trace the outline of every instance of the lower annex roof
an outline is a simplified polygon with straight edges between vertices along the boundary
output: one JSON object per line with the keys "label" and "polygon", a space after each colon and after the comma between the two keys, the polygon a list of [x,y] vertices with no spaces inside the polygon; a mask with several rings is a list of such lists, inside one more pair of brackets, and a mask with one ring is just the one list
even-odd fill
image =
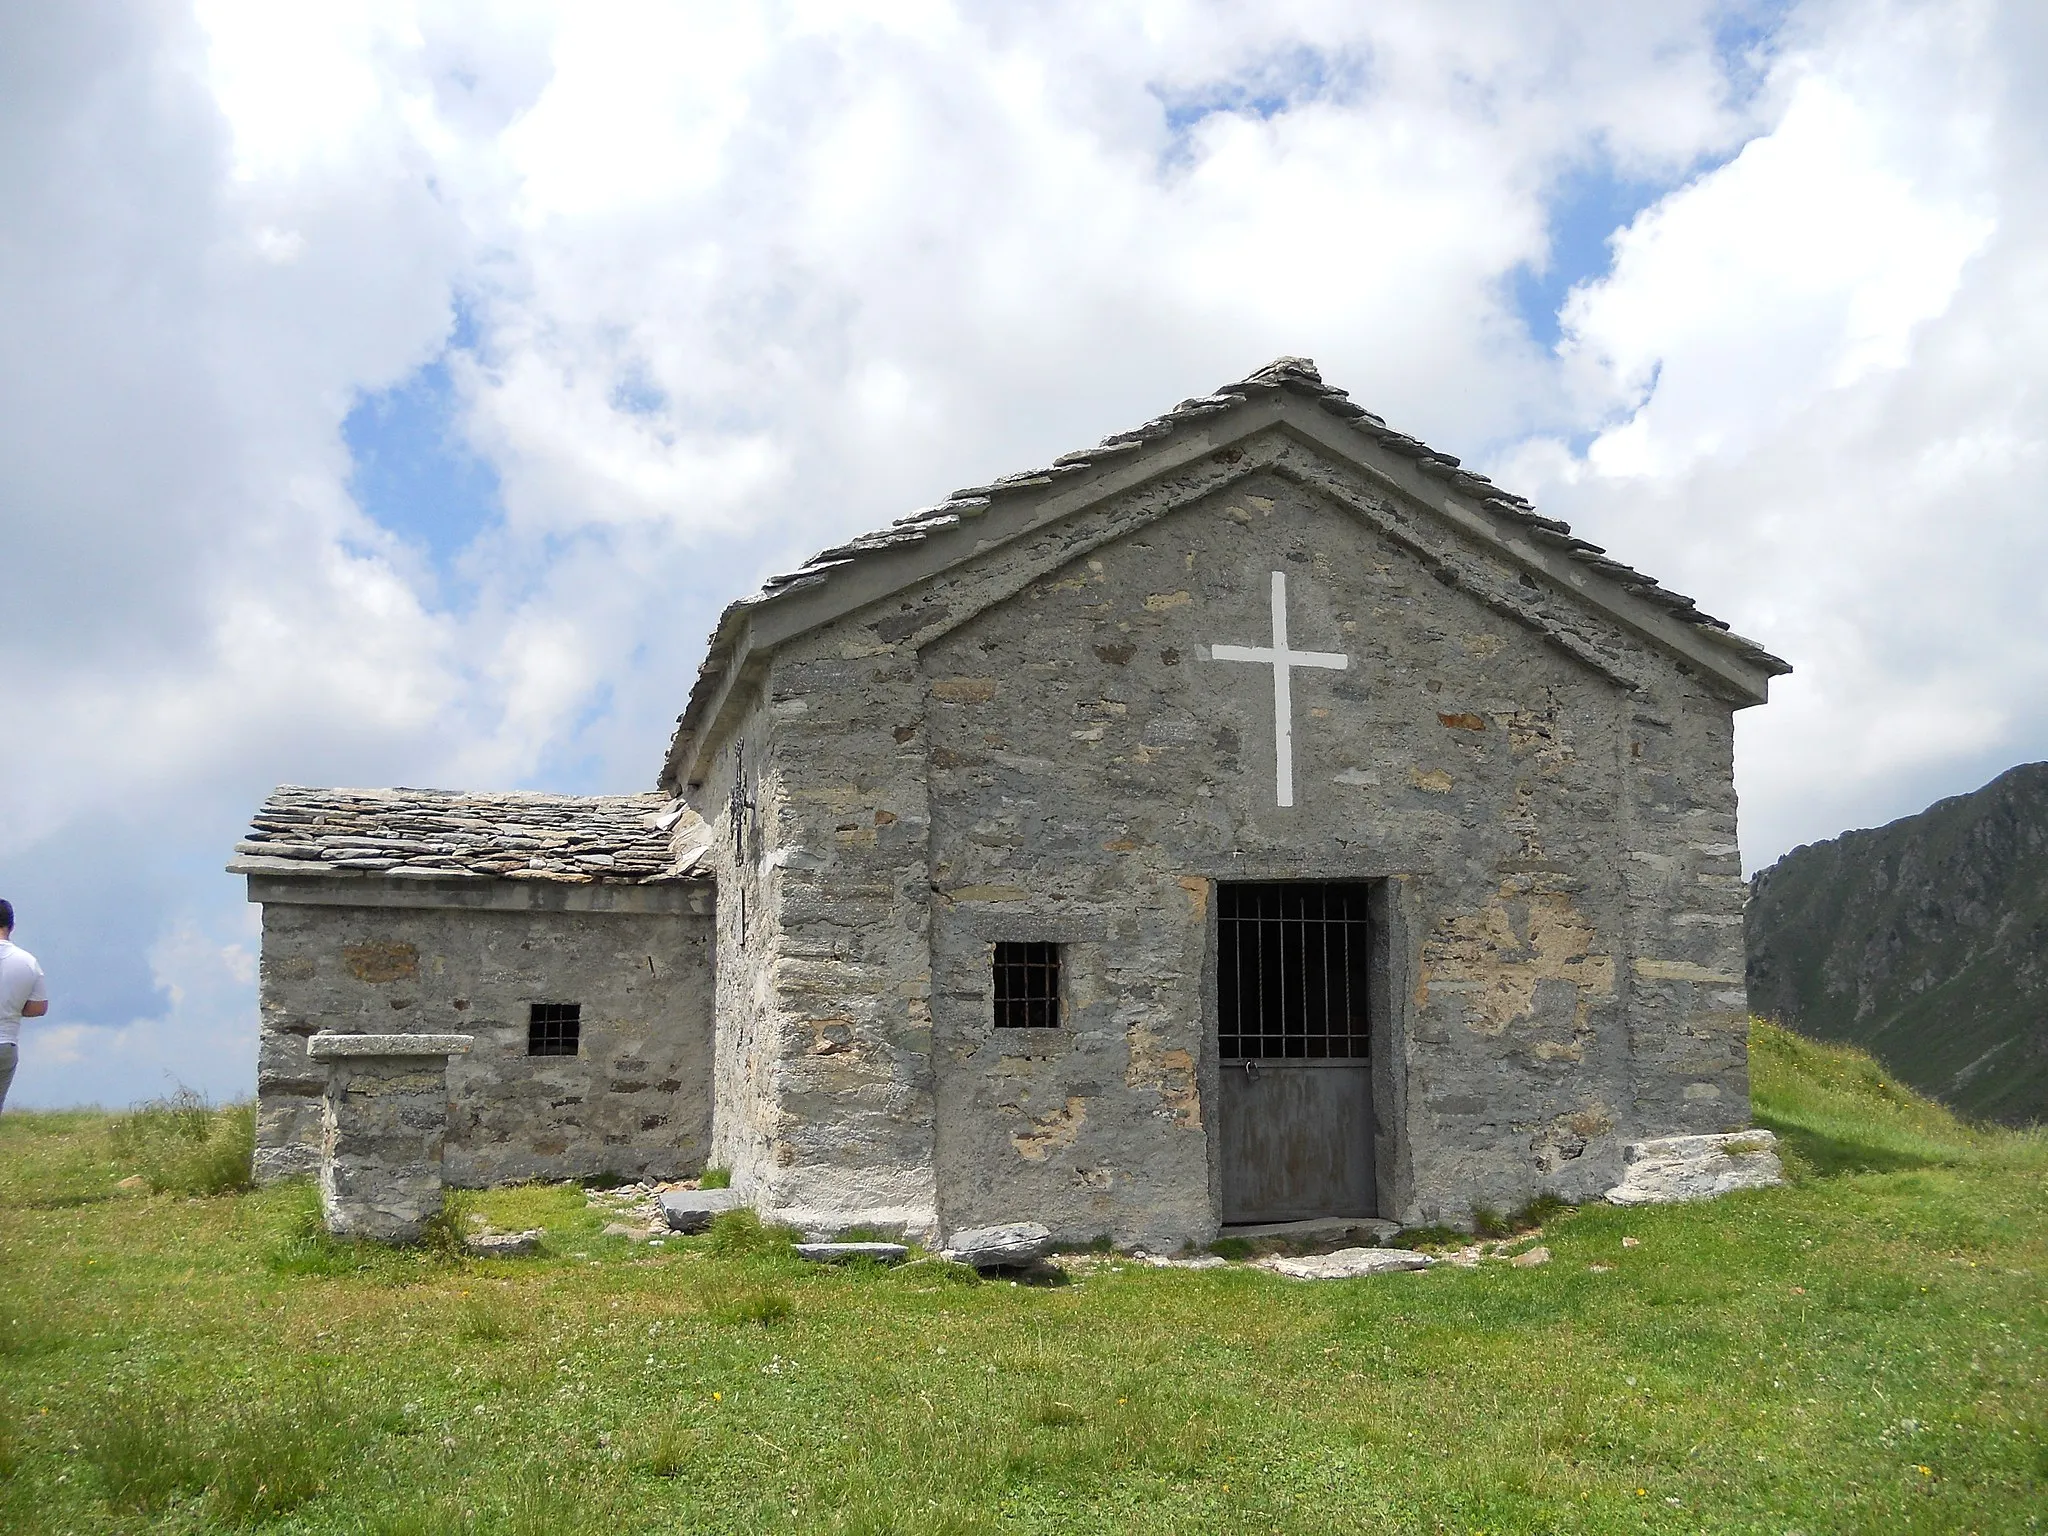
{"label": "lower annex roof", "polygon": [[496,878],[581,884],[604,881],[641,884],[708,879],[708,826],[680,800],[660,793],[587,797],[520,791],[496,792],[400,788],[378,789],[316,788],[281,785],[264,801],[228,868],[230,873],[413,878]]}

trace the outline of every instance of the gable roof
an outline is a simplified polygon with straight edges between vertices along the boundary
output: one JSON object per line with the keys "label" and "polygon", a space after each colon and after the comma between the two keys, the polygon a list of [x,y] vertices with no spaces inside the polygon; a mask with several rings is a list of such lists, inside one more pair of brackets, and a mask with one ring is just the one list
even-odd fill
{"label": "gable roof", "polygon": [[[1207,396],[1192,398],[1136,428],[1106,437],[1097,447],[1062,455],[1049,466],[961,490],[884,528],[820,552],[795,571],[768,578],[758,593],[730,604],[719,619],[664,764],[661,785],[674,791],[689,779],[693,744],[713,724],[745,663],[790,637],[930,576],[926,563],[893,560],[1011,504],[1067,500],[1059,492],[1110,478],[1098,495],[1114,494],[1145,475],[1146,461],[1174,438],[1191,437],[1199,454],[1223,448],[1222,419],[1264,403],[1277,413],[1247,425],[1255,431],[1290,413],[1326,446],[1348,456],[1372,449],[1413,466],[1415,483],[1404,487],[1479,537],[1528,568],[1549,574],[1663,648],[1718,675],[1744,702],[1763,703],[1766,680],[1792,667],[1676,592],[1571,533],[1569,524],[1539,514],[1528,500],[1461,466],[1459,460],[1395,430],[1324,381],[1311,359],[1284,357]],[[821,606],[803,600],[845,587],[844,602],[822,604],[822,615],[807,620],[791,612],[787,625],[762,622],[781,611]],[[913,567],[893,580],[879,568],[893,564]],[[975,541],[958,558],[983,552],[986,541]],[[1156,466],[1155,474],[1185,462],[1187,455]],[[1620,601],[1603,600],[1603,587]]]}
{"label": "gable roof", "polygon": [[308,788],[287,785],[275,789],[255,815],[249,834],[238,843],[229,873],[409,878],[490,877],[581,884],[606,881],[643,884],[709,878],[710,866],[702,859],[710,829],[682,802],[660,793],[588,797],[526,792]]}

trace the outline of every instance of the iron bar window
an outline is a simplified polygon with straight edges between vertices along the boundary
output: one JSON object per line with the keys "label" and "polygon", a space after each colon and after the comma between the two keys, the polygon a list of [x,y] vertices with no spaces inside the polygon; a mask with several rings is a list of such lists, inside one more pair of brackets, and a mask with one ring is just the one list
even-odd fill
{"label": "iron bar window", "polygon": [[1002,1028],[1044,1028],[1060,1026],[1060,946],[1050,942],[997,942],[994,947],[994,1024]]}
{"label": "iron bar window", "polygon": [[1225,1059],[1358,1060],[1370,1055],[1368,1008],[1371,939],[1367,902],[1369,887],[1362,883],[1269,882],[1218,884],[1218,991],[1220,1056]]}
{"label": "iron bar window", "polygon": [[532,1003],[529,1009],[528,1056],[573,1056],[578,1055],[580,1043],[580,1003]]}

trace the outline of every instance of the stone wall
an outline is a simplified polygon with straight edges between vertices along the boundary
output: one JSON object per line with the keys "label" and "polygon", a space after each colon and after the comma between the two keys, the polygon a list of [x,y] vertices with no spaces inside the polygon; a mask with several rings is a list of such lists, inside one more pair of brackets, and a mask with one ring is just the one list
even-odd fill
{"label": "stone wall", "polygon": [[[459,1187],[601,1174],[679,1177],[705,1166],[711,1131],[712,902],[706,883],[608,888],[505,881],[449,883],[251,877],[251,897],[264,903],[257,1166],[264,1179],[313,1171],[318,1161],[323,1070],[306,1056],[306,1039],[316,1032],[470,1035],[474,1046],[450,1063],[445,1177]],[[527,1056],[528,1010],[534,1001],[581,1004],[581,1048],[577,1056]]]}
{"label": "stone wall", "polygon": [[1644,1137],[1723,1132],[1748,1126],[1750,1112],[1747,1054],[1748,1005],[1743,944],[1743,915],[1747,892],[1740,865],[1733,769],[1733,719],[1726,706],[1688,680],[1675,674],[1642,691],[1630,713],[1626,877],[1630,920],[1629,1020],[1637,1134]]}
{"label": "stone wall", "polygon": [[[718,1157],[731,1160],[735,1187],[762,1211],[812,1231],[861,1223],[898,1226],[915,1235],[934,1235],[937,1217],[933,1150],[923,753],[921,688],[913,649],[835,630],[785,648],[762,679],[740,727],[759,822],[737,862],[730,820],[731,741],[719,744],[715,769],[692,799],[715,830],[721,896]],[[749,892],[748,944],[739,946],[736,892]]]}
{"label": "stone wall", "polygon": [[[716,1028],[713,1071],[714,1108],[710,1163],[731,1170],[732,1187],[751,1200],[769,1184],[776,1166],[780,1117],[775,1094],[785,1046],[773,1012],[774,957],[776,949],[775,884],[764,858],[774,839],[773,773],[764,771],[765,744],[757,691],[753,709],[712,760],[711,773],[695,795],[701,816],[713,827],[708,862],[721,893],[716,928]],[[736,815],[731,800],[736,780],[748,805]],[[743,748],[747,756],[743,775],[735,750]]]}
{"label": "stone wall", "polygon": [[[1381,1212],[1407,1221],[1464,1220],[1475,1203],[1508,1208],[1541,1191],[1590,1198],[1617,1178],[1625,1140],[1739,1123],[1745,1110],[1733,825],[1730,708],[1639,637],[1278,431],[1056,520],[955,571],[783,645],[748,685],[762,831],[745,871],[762,924],[745,1026],[749,1109],[730,1113],[737,1183],[765,1208],[816,1226],[935,1207],[943,1229],[1030,1216],[1067,1237],[1158,1243],[1208,1235],[1215,1223],[1213,1018],[1208,1004],[1216,880],[1303,878],[1379,881],[1388,994],[1379,1054]],[[1286,573],[1292,645],[1351,657],[1347,671],[1295,673],[1295,805],[1276,805],[1271,668],[1209,659],[1212,644],[1267,645],[1273,571]],[[1056,1035],[992,1029],[989,945],[1005,937],[1066,943],[1072,1016]],[[698,803],[714,818],[726,786],[712,780]]]}
{"label": "stone wall", "polygon": [[[942,1165],[949,1222],[1032,1215],[1070,1234],[1157,1241],[1214,1227],[1213,1019],[1208,998],[1215,881],[1341,878],[1402,883],[1402,900],[1388,899],[1389,965],[1403,978],[1380,1063],[1409,1093],[1382,1096],[1382,1208],[1410,1220],[1462,1214],[1471,1200],[1504,1204],[1544,1186],[1578,1196],[1613,1182],[1630,1084],[1618,980],[1627,950],[1617,822],[1626,696],[1620,686],[1438,580],[1408,553],[1304,489],[1273,478],[1232,488],[1059,567],[926,652],[931,695]],[[1072,972],[1070,1026],[1056,1035],[991,1029],[988,945],[997,938],[1062,939]],[[1292,807],[1278,805],[1270,666],[1211,660],[1212,644],[1269,645],[1272,572],[1285,573],[1291,645],[1349,656],[1348,668],[1294,673]]]}

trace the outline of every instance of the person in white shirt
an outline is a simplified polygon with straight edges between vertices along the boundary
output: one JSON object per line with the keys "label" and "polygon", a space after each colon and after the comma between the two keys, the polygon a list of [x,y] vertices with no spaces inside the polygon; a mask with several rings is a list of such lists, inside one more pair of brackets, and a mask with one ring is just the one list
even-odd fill
{"label": "person in white shirt", "polygon": [[33,955],[11,942],[16,915],[10,902],[0,898],[0,1105],[2,1109],[17,1066],[22,1019],[44,1016],[49,1009],[43,971]]}

